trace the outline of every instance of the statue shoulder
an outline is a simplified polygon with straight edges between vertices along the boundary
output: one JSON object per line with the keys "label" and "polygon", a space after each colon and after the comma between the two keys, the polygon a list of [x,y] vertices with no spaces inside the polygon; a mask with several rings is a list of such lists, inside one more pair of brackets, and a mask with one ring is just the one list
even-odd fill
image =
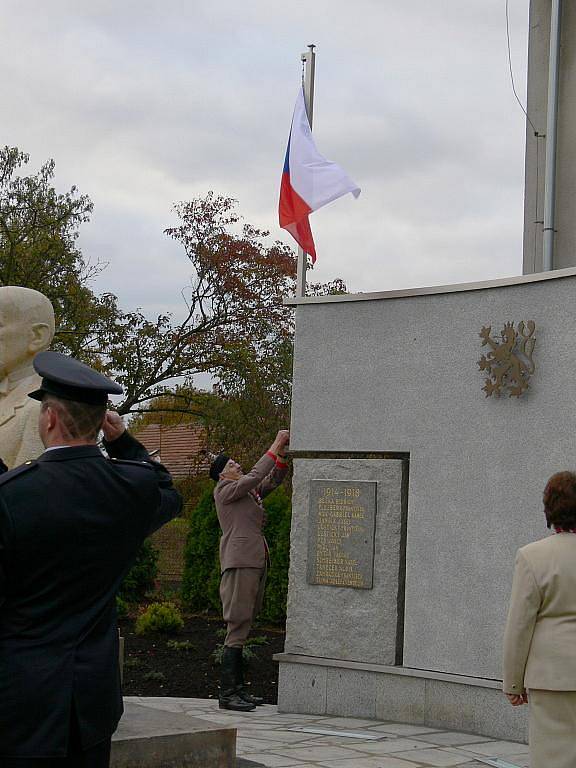
{"label": "statue shoulder", "polygon": [[36,419],[40,410],[40,403],[28,397],[28,393],[33,391],[38,381],[39,377],[35,376],[23,380],[20,385],[6,394],[0,397],[0,426],[16,421],[27,424],[33,422],[33,427],[37,429]]}

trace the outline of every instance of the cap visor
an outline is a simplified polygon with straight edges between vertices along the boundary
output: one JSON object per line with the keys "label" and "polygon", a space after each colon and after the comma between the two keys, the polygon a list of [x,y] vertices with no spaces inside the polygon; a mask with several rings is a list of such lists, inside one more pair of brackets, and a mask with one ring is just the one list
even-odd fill
{"label": "cap visor", "polygon": [[45,391],[42,389],[38,389],[28,393],[28,397],[38,401],[42,401],[44,394],[45,396]]}

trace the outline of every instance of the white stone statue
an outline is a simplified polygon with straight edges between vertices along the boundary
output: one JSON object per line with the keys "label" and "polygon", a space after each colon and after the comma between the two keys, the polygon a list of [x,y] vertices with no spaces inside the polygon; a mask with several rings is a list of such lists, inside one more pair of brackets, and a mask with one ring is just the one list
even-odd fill
{"label": "white stone statue", "polygon": [[28,460],[36,458],[44,451],[38,432],[38,418],[40,403],[27,397],[28,393],[39,388],[41,380],[33,368],[33,359],[36,353],[48,349],[52,341],[55,330],[54,311],[51,303],[46,296],[35,290],[14,286],[0,287],[0,455],[10,470]]}

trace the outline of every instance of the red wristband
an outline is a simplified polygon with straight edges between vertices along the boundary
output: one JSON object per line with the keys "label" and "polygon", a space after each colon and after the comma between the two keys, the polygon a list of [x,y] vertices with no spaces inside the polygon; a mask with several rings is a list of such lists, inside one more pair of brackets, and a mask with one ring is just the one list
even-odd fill
{"label": "red wristband", "polygon": [[267,451],[266,455],[271,458],[276,462],[277,460],[277,455],[270,451]]}
{"label": "red wristband", "polygon": [[277,458],[276,461],[276,466],[281,469],[285,469],[288,468],[288,464],[284,462]]}

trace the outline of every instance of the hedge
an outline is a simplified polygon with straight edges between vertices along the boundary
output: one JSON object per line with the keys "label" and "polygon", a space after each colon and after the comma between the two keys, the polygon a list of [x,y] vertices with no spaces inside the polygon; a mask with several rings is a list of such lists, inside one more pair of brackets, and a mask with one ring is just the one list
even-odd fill
{"label": "hedge", "polygon": [[[182,590],[182,598],[185,605],[195,611],[221,612],[221,605],[219,596],[220,568],[218,551],[221,532],[217,517],[212,490],[208,489],[202,496],[190,516],[190,527],[184,553],[184,570]],[[291,511],[290,496],[282,485],[264,500],[267,517],[265,533],[270,549],[271,566],[268,575],[263,608],[259,618],[278,624],[285,619],[288,581]]]}
{"label": "hedge", "polygon": [[120,600],[126,603],[137,603],[142,601],[147,593],[151,591],[155,588],[155,581],[158,570],[158,559],[159,555],[157,549],[153,546],[149,540],[145,540],[132,567],[124,579],[120,588],[119,595]]}
{"label": "hedge", "polygon": [[184,569],[182,585],[182,599],[184,604],[196,611],[219,611],[220,605],[218,589],[219,585],[219,566],[218,551],[220,531],[213,497],[211,489],[207,489],[201,497],[196,507],[191,511],[189,519],[189,532],[184,551]]}

